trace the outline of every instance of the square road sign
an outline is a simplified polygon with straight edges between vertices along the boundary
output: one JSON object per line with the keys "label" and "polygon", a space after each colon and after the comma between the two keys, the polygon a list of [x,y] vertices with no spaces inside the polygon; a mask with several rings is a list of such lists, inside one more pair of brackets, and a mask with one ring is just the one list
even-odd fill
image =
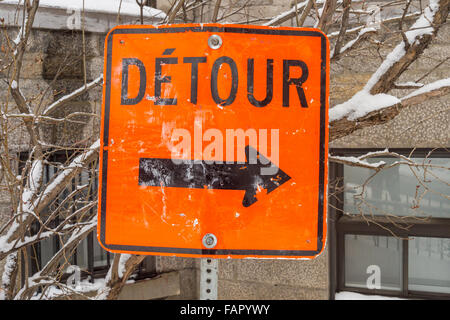
{"label": "square road sign", "polygon": [[326,235],[326,200],[328,132],[329,48],[327,37],[317,29],[209,24],[162,26],[120,26],[110,30],[105,43],[105,52],[98,219],[98,238],[103,248],[113,252],[194,257],[241,258],[314,258],[323,251]]}

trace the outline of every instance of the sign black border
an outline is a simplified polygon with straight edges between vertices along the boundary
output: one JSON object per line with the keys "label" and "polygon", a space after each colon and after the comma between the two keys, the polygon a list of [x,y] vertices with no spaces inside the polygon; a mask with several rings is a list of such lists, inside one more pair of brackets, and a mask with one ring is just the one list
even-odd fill
{"label": "sign black border", "polygon": [[143,34],[166,33],[183,33],[187,31],[196,32],[237,33],[300,36],[321,37],[321,81],[320,112],[320,135],[319,158],[319,190],[317,246],[317,250],[265,250],[243,249],[204,249],[136,246],[126,245],[106,244],[105,238],[106,212],[107,178],[108,150],[99,150],[103,153],[102,172],[101,197],[100,224],[100,236],[99,240],[104,247],[111,250],[133,252],[187,254],[224,256],[223,255],[278,256],[288,257],[293,256],[315,256],[322,251],[324,245],[323,240],[323,228],[325,189],[324,181],[325,169],[325,146],[326,120],[327,86],[328,81],[327,74],[327,38],[320,31],[306,30],[252,28],[244,26],[206,26],[178,27],[127,28],[113,29],[108,35],[106,41],[106,67],[104,100],[103,147],[107,147],[109,142],[109,127],[110,105],[112,50],[112,42],[114,34]]}

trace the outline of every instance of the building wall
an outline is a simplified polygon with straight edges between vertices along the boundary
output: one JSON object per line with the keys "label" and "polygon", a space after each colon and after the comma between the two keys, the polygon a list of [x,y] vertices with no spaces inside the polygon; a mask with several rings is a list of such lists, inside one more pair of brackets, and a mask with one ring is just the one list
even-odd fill
{"label": "building wall", "polygon": [[[220,23],[240,23],[253,22],[257,24],[261,24],[284,11],[289,10],[294,2],[294,0],[221,0],[221,10],[219,13],[218,18]],[[195,12],[188,12],[186,16],[189,21],[195,20],[197,22],[210,22],[214,11],[215,1],[211,1],[204,5],[196,8]],[[167,12],[175,1],[173,0],[157,0],[157,8],[165,12]],[[183,15],[178,15],[181,22],[184,18]],[[231,15],[229,14],[235,11],[235,14]],[[259,20],[263,18],[265,20]]]}
{"label": "building wall", "polygon": [[299,299],[328,299],[329,295],[328,266],[328,251],[326,248],[321,255],[313,260],[288,260],[268,259],[260,260],[256,259],[234,260],[221,259],[219,262],[219,271],[218,294],[219,299],[266,299],[283,300],[288,299],[292,300]]}

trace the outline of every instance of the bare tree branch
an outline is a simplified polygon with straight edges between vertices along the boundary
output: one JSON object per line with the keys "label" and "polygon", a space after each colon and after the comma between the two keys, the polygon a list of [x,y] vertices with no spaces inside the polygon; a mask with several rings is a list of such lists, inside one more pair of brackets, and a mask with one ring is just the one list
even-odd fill
{"label": "bare tree branch", "polygon": [[343,0],[344,11],[342,16],[341,25],[338,37],[337,37],[333,53],[334,54],[330,55],[332,58],[337,59],[341,53],[341,50],[342,42],[346,33],[348,26],[349,15],[351,3],[351,0]]}
{"label": "bare tree branch", "polygon": [[103,75],[101,75],[89,83],[70,93],[62,97],[47,107],[42,113],[43,116],[48,115],[53,112],[66,103],[78,97],[94,87],[101,84],[103,80]]}
{"label": "bare tree branch", "polygon": [[141,263],[145,256],[141,255],[119,254],[115,254],[112,265],[111,266],[106,277],[104,287],[98,290],[98,295],[97,293],[96,299],[104,299],[109,300],[116,299],[125,283],[133,271],[139,263]]}
{"label": "bare tree branch", "polygon": [[395,82],[408,67],[413,62],[419,57],[432,41],[441,26],[446,22],[448,15],[450,0],[430,0],[430,5],[424,9],[424,12],[406,34],[410,46],[406,49],[403,41],[388,55],[383,63],[369,80],[365,88],[368,91],[372,94],[385,93],[391,90]]}
{"label": "bare tree branch", "polygon": [[425,86],[424,86],[399,100],[401,101],[390,106],[385,106],[384,108],[370,112],[362,117],[359,117],[355,119],[341,118],[330,122],[330,141],[346,136],[359,129],[388,122],[397,116],[403,108],[422,103],[427,100],[444,96],[450,93],[450,79],[444,79]]}
{"label": "bare tree branch", "polygon": [[320,29],[325,33],[327,33],[331,25],[332,21],[333,13],[335,12],[337,0],[326,0],[322,9],[321,15],[317,26]]}
{"label": "bare tree branch", "polygon": [[183,5],[185,1],[186,0],[177,0],[172,6],[168,14],[167,19],[167,23],[169,23],[170,24],[174,22],[177,14]]}
{"label": "bare tree branch", "polygon": [[305,7],[308,3],[308,1],[303,1],[305,2],[300,3],[295,7],[296,6],[293,7],[289,10],[284,12],[277,16],[273,18],[268,22],[263,24],[263,25],[268,26],[275,26],[279,25],[288,20],[292,18],[297,14],[299,10]]}

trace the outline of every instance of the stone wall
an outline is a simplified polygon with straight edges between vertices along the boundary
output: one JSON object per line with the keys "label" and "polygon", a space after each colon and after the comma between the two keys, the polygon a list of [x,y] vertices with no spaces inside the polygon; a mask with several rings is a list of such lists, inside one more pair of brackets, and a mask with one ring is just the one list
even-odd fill
{"label": "stone wall", "polygon": [[321,255],[313,260],[294,260],[266,259],[262,260],[256,259],[232,260],[221,259],[219,262],[219,271],[218,294],[219,299],[249,299],[253,300],[262,299],[286,300],[305,299],[328,299],[329,295],[328,258],[328,251],[326,248]]}
{"label": "stone wall", "polygon": [[[218,15],[219,23],[245,23],[249,22],[257,24],[261,24],[266,21],[270,20],[270,18],[276,16],[282,12],[289,10],[294,3],[295,0],[221,0],[221,10]],[[188,12],[186,16],[190,23],[193,19],[197,22],[209,22],[213,16],[215,1],[207,2],[204,6],[200,6],[193,12]],[[157,0],[157,8],[166,12],[167,12],[175,1],[171,0]],[[181,14],[179,17],[180,22],[184,21]],[[288,25],[292,22],[290,21],[285,25]]]}

